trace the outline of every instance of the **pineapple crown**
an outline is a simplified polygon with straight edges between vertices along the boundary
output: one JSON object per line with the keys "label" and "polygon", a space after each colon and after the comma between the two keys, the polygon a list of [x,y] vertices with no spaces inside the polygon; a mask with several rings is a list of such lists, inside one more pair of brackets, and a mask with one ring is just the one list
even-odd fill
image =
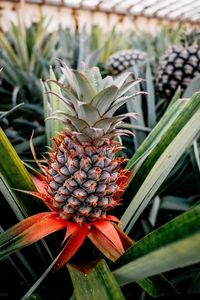
{"label": "pineapple crown", "polygon": [[76,132],[77,138],[82,142],[89,142],[101,138],[112,138],[130,133],[127,129],[115,129],[126,117],[137,118],[137,114],[133,112],[122,114],[115,116],[114,115],[119,108],[130,100],[132,100],[138,95],[145,92],[132,93],[126,96],[123,95],[131,90],[135,85],[142,81],[141,78],[128,80],[131,74],[130,72],[125,73],[114,80],[110,75],[103,79],[102,78],[99,69],[95,67],[90,68],[83,63],[80,71],[70,69],[62,60],[60,68],[63,74],[63,81],[49,80],[60,87],[60,95],[51,91],[46,92],[57,96],[64,105],[67,111],[54,111],[50,118],[58,119],[62,121],[71,132]]}

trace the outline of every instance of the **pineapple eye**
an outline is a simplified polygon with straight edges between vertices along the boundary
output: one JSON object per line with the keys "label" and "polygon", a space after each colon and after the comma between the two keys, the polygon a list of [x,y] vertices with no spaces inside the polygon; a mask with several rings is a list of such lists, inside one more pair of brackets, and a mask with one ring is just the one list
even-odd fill
{"label": "pineapple eye", "polygon": [[58,190],[59,195],[60,194],[69,196],[70,195],[70,191],[65,187],[61,186]]}
{"label": "pineapple eye", "polygon": [[76,198],[72,196],[67,199],[67,203],[73,207],[79,206],[81,203],[81,201],[80,201]]}
{"label": "pineapple eye", "polygon": [[55,198],[56,201],[59,202],[65,202],[67,198],[67,196],[56,193]]}
{"label": "pineapple eye", "polygon": [[70,173],[67,167],[65,166],[61,168],[60,171],[63,175],[68,176],[70,175]]}
{"label": "pineapple eye", "polygon": [[86,173],[82,170],[77,171],[75,174],[74,172],[74,176],[73,176],[76,181],[81,185],[83,182],[87,177]]}
{"label": "pineapple eye", "polygon": [[58,174],[53,177],[53,178],[56,183],[61,183],[59,184],[63,183],[63,181],[67,178],[63,175]]}
{"label": "pineapple eye", "polygon": [[97,193],[102,193],[106,191],[107,185],[105,184],[99,184],[96,190]]}
{"label": "pineapple eye", "polygon": [[53,190],[57,190],[59,186],[56,182],[52,181],[49,183],[49,185]]}
{"label": "pineapple eye", "polygon": [[74,191],[73,193],[77,198],[82,199],[87,195],[87,192],[83,189],[79,188],[75,190]]}
{"label": "pineapple eye", "polygon": [[64,182],[64,187],[68,187],[67,188],[71,193],[74,189],[74,188],[78,186],[78,184],[75,180],[71,179],[69,179]]}
{"label": "pineapple eye", "polygon": [[98,180],[100,177],[102,171],[100,167],[93,167],[95,168],[91,168],[88,172],[88,178],[95,179],[93,180]]}
{"label": "pineapple eye", "polygon": [[85,201],[85,203],[87,203],[93,206],[94,207],[96,207],[97,203],[99,199],[96,195],[90,195]]}
{"label": "pineapple eye", "polygon": [[64,213],[69,214],[73,214],[75,211],[75,209],[71,206],[67,204],[68,205],[64,205],[62,209],[63,209]]}
{"label": "pineapple eye", "polygon": [[86,180],[88,181],[84,182],[82,186],[86,189],[88,193],[92,193],[95,192],[96,187],[97,183],[93,180]]}
{"label": "pineapple eye", "polygon": [[85,205],[85,206],[80,207],[78,210],[79,213],[84,216],[88,216],[92,210],[92,208],[88,206]]}
{"label": "pineapple eye", "polygon": [[109,180],[111,177],[110,173],[106,171],[103,171],[100,178],[102,180]]}

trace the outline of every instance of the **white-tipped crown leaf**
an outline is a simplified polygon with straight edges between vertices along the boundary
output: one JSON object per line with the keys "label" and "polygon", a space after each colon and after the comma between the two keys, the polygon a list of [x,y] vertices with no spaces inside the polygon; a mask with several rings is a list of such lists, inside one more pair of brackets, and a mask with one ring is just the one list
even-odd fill
{"label": "white-tipped crown leaf", "polygon": [[59,82],[60,81],[54,80],[48,80],[48,82],[52,82],[56,84],[58,86],[59,86],[62,91],[64,91],[64,95],[66,99],[70,100],[73,104],[76,110],[77,108],[78,102],[79,102],[78,98],[71,93],[68,87]]}
{"label": "white-tipped crown leaf", "polygon": [[104,117],[108,117],[106,118],[112,117],[117,110],[119,108],[124,104],[128,102],[130,100],[136,99],[135,98],[136,96],[140,94],[141,93],[136,93],[136,94],[129,96],[125,96],[120,98],[115,101],[111,107],[104,115]]}
{"label": "white-tipped crown leaf", "polygon": [[[62,60],[58,60],[61,64],[64,67],[60,67],[60,68],[68,83],[75,94],[77,93],[78,89],[74,76],[72,70],[68,67],[66,63],[65,64]],[[79,96],[79,94],[76,95]]]}
{"label": "white-tipped crown leaf", "polygon": [[115,78],[113,81],[114,86],[115,85],[120,89],[123,85],[124,83],[132,73],[130,72],[125,72]]}
{"label": "white-tipped crown leaf", "polygon": [[74,70],[72,71],[75,77],[79,87],[80,96],[79,100],[86,103],[90,103],[93,98],[96,94],[97,93],[86,76],[82,73],[76,70]]}
{"label": "white-tipped crown leaf", "polygon": [[90,83],[96,92],[97,93],[101,91],[104,87],[103,85],[103,81],[100,73],[99,68],[95,67],[89,68],[87,64],[82,62],[80,71],[87,77],[90,82]]}
{"label": "white-tipped crown leaf", "polygon": [[73,106],[72,103],[69,102],[68,99],[62,97],[58,94],[54,92],[50,91],[46,92],[46,94],[51,94],[59,98],[70,112],[71,112],[72,115],[75,115],[76,113],[76,111],[75,111]]}
{"label": "white-tipped crown leaf", "polygon": [[78,118],[86,121],[91,127],[101,118],[96,108],[92,106],[89,104],[81,104],[78,109]]}
{"label": "white-tipped crown leaf", "polygon": [[117,93],[117,97],[120,97],[126,93],[130,90],[136,85],[142,81],[144,80],[140,78],[137,78],[137,79],[124,83],[119,90],[118,95]]}
{"label": "white-tipped crown leaf", "polygon": [[62,111],[54,111],[56,112],[52,113],[52,116],[56,116],[59,115],[63,116],[63,120],[70,120],[70,121],[75,128],[76,126],[77,131],[81,132],[85,127],[89,127],[89,124],[83,119],[78,118],[74,116],[68,114]]}
{"label": "white-tipped crown leaf", "polygon": [[97,108],[101,116],[106,112],[115,100],[118,92],[118,88],[117,87],[112,85],[112,86],[106,88],[98,93],[92,100],[91,105]]}

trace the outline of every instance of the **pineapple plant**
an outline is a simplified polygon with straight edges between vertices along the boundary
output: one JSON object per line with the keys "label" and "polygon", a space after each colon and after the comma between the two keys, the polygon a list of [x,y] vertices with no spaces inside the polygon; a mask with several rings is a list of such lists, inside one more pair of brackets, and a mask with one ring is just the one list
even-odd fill
{"label": "pineapple plant", "polygon": [[[39,191],[24,191],[41,199],[51,211],[37,214],[26,219],[1,235],[4,244],[7,238],[13,240],[12,251],[34,242],[51,233],[63,228],[67,228],[64,241],[68,240],[63,250],[56,261],[55,269],[60,268],[71,258],[82,244],[87,236],[107,257],[114,261],[133,243],[117,226],[118,219],[108,213],[112,208],[120,204],[120,196],[128,184],[130,172],[121,168],[126,158],[114,156],[121,148],[118,137],[129,134],[129,130],[117,128],[122,120],[127,117],[137,118],[137,114],[133,112],[120,115],[113,116],[117,109],[130,100],[134,99],[137,94],[126,96],[122,96],[141,80],[128,80],[130,72],[114,80],[109,76],[103,80],[97,67],[90,69],[84,65],[82,71],[71,70],[62,62],[61,70],[68,84],[66,85],[55,80],[52,81],[59,86],[63,95],[48,91],[48,93],[56,95],[65,106],[65,111],[55,111],[50,118],[60,119],[65,125],[64,131],[52,139],[57,147],[52,147],[49,154],[50,158],[46,160],[47,165],[42,165],[37,161],[32,141],[31,148],[35,159],[44,174],[32,177]],[[2,246],[1,253],[7,253]],[[15,243],[16,237],[19,242]]]}
{"label": "pineapple plant", "polygon": [[200,46],[198,43],[198,37],[199,33],[195,31],[183,37],[180,43],[176,45],[169,49],[161,59],[157,69],[156,81],[156,85],[157,89],[161,96],[167,99],[171,99],[175,93],[178,87],[180,87],[182,94],[190,83],[192,79],[200,75]]}
{"label": "pineapple plant", "polygon": [[[64,207],[56,206],[54,196],[50,197],[48,189],[50,164],[60,159],[59,147],[66,137],[65,132],[70,131],[70,139],[75,133],[82,134],[83,128],[79,131],[73,127],[75,113],[72,107],[67,106],[63,112],[56,111],[57,118],[62,120],[67,128],[55,141],[55,148],[50,151],[50,158],[47,162],[47,167],[42,166],[38,163],[44,172],[44,176],[35,173],[34,181],[38,188],[38,193],[34,188],[30,175],[12,147],[2,130],[0,128],[0,145],[1,159],[0,170],[3,177],[1,184],[1,190],[4,196],[8,198],[10,206],[16,203],[25,216],[30,216],[0,235],[0,259],[21,248],[39,240],[47,235],[60,229],[67,230],[64,240],[63,249],[47,269],[38,280],[34,284],[30,283],[31,287],[26,293],[21,299],[37,298],[44,299],[52,298],[59,299],[70,299],[72,290],[71,285],[66,269],[53,275],[52,280],[45,281],[40,289],[38,287],[54,265],[56,270],[72,257],[87,237],[108,257],[114,260],[122,254],[126,248],[130,247],[116,263],[109,263],[110,270],[105,261],[91,262],[91,255],[88,262],[88,255],[84,256],[84,251],[93,245],[87,244],[78,256],[74,258],[75,265],[67,264],[74,288],[74,294],[77,299],[120,299],[129,298],[134,288],[134,299],[141,299],[146,291],[148,299],[157,298],[164,295],[175,298],[183,296],[187,288],[185,283],[186,273],[190,265],[195,264],[190,268],[188,290],[190,282],[194,287],[189,291],[197,291],[198,285],[197,281],[199,269],[197,264],[199,260],[199,211],[198,198],[194,199],[196,206],[168,223],[161,226],[158,213],[158,197],[153,198],[175,164],[190,145],[199,132],[200,94],[198,93],[186,101],[179,99],[172,105],[149,135],[146,140],[129,161],[125,168],[132,173],[120,174],[121,179],[126,181],[130,175],[127,192],[123,193],[124,204],[119,211],[122,216],[119,229],[116,224],[118,221],[115,217],[107,215],[108,211],[104,212],[106,216],[92,221],[88,220],[76,222],[70,215],[62,215]],[[108,110],[112,109],[108,102],[112,95],[115,100],[119,96],[114,105],[123,101],[128,101],[127,97],[120,98],[129,86],[137,82],[126,82],[122,89],[122,84],[127,74],[116,81],[108,78],[101,83],[101,79],[93,81],[92,78],[98,78],[96,70],[71,71],[63,66],[63,71],[67,80],[67,85],[57,82],[58,87],[62,86],[62,95],[58,90],[57,95],[63,103],[71,103],[69,99],[79,99],[78,107],[95,106],[89,99],[95,99],[96,107],[103,109],[99,102],[109,106]],[[38,206],[42,202],[17,191],[11,187],[26,191],[43,199],[51,211],[41,210]],[[153,228],[149,228],[141,215],[146,206],[148,218]],[[4,280],[7,267],[1,264],[1,271],[3,282],[10,282],[10,273],[8,273],[8,281]],[[92,90],[91,85],[99,89],[98,98],[91,96]],[[123,234],[122,229],[136,241],[130,248],[131,241]],[[75,159],[75,150],[70,149],[67,153],[68,157]],[[1,217],[1,225],[5,230],[10,219],[6,216],[5,225]],[[137,220],[145,225],[144,232],[135,224]],[[122,292],[126,295],[119,294],[120,290],[119,285],[129,284]],[[40,265],[38,260],[34,260],[31,252],[30,262],[35,265]],[[52,236],[53,245],[57,247],[60,243],[55,241]],[[16,294],[12,289],[12,299],[16,299]],[[192,292],[187,299],[195,299]],[[7,215],[4,207],[0,213]],[[170,271],[165,278],[163,272]],[[84,114],[78,109],[76,114]],[[19,212],[14,205],[13,211]],[[180,198],[176,203],[180,207]],[[88,117],[84,116],[84,120],[89,121]],[[115,91],[118,86],[118,96]],[[87,103],[84,97],[87,93]],[[64,113],[70,116],[69,120]],[[56,237],[62,238],[62,234]]]}
{"label": "pineapple plant", "polygon": [[147,59],[146,53],[140,50],[136,49],[127,49],[129,50],[125,50],[119,51],[115,53],[109,57],[107,63],[107,67],[110,73],[114,76],[118,75],[121,73],[134,66],[134,64],[140,63],[146,61]]}
{"label": "pineapple plant", "polygon": [[[57,148],[55,152],[51,153],[51,159],[46,170],[47,176],[46,189],[45,193],[51,200],[51,205],[61,211],[61,215],[65,218],[81,224],[97,220],[106,217],[106,212],[119,203],[118,197],[122,192],[127,182],[128,176],[127,172],[121,169],[120,165],[124,162],[124,158],[115,158],[115,155],[120,149],[119,143],[115,141],[117,136],[129,133],[115,128],[121,120],[128,116],[136,118],[137,114],[126,114],[113,117],[113,115],[122,104],[135,97],[121,97],[124,88],[124,84],[120,83],[121,87],[118,90],[111,78],[101,79],[98,69],[94,68],[90,70],[86,66],[85,73],[80,73],[74,70],[71,75],[75,74],[77,80],[82,86],[74,86],[72,90],[74,94],[68,94],[68,100],[61,98],[60,99],[65,102],[66,108],[71,111],[71,115],[61,111],[53,113],[62,116],[62,120],[67,126],[65,132],[60,135],[60,139],[54,138]],[[57,83],[65,93],[66,87],[57,82]],[[90,73],[91,72],[93,78],[88,79],[85,75]],[[134,81],[130,81],[128,89],[133,85]],[[64,74],[68,69],[64,63]],[[88,87],[85,91],[80,89]],[[114,92],[110,98],[109,97],[110,93]],[[128,78],[127,74],[124,79]]]}

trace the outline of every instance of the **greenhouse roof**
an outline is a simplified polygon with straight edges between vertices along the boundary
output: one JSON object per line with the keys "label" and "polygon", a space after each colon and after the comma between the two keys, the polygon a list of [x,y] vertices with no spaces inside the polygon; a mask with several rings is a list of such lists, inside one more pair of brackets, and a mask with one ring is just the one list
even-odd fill
{"label": "greenhouse roof", "polygon": [[95,11],[100,11],[109,13],[124,14],[122,15],[142,16],[152,18],[165,19],[173,21],[179,21],[195,23],[200,23],[200,0],[160,0],[17,0],[13,2],[22,2],[42,4],[49,5],[64,6],[79,9],[77,8],[84,9]]}

